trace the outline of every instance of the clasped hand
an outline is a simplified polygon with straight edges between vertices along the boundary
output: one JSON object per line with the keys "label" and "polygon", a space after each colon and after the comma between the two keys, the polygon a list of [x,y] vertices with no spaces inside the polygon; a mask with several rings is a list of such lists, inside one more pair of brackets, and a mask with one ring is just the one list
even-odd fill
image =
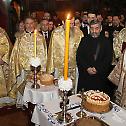
{"label": "clasped hand", "polygon": [[97,73],[97,69],[96,71],[95,67],[89,67],[87,70],[88,74],[93,75]]}

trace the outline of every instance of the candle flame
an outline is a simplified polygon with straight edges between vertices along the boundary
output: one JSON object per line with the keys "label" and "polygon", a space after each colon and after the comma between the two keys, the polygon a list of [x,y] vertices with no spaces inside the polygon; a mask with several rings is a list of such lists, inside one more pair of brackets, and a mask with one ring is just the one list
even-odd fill
{"label": "candle flame", "polygon": [[70,19],[70,14],[68,14],[67,17],[67,19]]}
{"label": "candle flame", "polygon": [[37,34],[37,29],[35,29],[34,32],[34,34]]}

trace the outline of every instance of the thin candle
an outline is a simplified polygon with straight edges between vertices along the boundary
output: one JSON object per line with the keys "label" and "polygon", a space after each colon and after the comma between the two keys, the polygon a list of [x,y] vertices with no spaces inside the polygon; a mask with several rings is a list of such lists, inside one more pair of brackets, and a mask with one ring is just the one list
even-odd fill
{"label": "thin candle", "polygon": [[36,59],[37,49],[37,45],[36,41],[37,35],[37,30],[35,28],[34,33],[34,56]]}
{"label": "thin candle", "polygon": [[64,80],[67,80],[68,78],[68,68],[69,54],[69,41],[70,27],[70,21],[69,16],[71,15],[68,15],[65,23],[65,50],[64,63]]}

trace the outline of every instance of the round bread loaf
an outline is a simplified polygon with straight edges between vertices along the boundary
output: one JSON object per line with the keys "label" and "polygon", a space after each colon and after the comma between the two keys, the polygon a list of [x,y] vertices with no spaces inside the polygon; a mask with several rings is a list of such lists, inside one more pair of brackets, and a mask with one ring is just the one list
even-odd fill
{"label": "round bread loaf", "polygon": [[48,85],[46,86],[54,84],[54,79],[53,75],[47,74],[42,74],[40,77],[40,83],[43,85]]}
{"label": "round bread loaf", "polygon": [[102,124],[98,121],[94,119],[90,118],[86,117],[88,118],[80,118],[80,119],[76,121],[76,126],[102,126]]}

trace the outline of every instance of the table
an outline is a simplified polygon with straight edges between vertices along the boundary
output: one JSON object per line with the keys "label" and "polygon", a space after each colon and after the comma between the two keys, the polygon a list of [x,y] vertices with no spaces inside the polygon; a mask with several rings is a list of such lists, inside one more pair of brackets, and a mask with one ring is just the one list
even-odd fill
{"label": "table", "polygon": [[[43,104],[37,104],[35,107],[32,117],[31,121],[36,124],[36,126],[38,125],[43,126],[62,126],[61,123],[60,125],[56,119],[56,114],[54,114],[62,110],[60,108],[59,106],[60,100],[56,99],[58,100],[56,100],[52,102],[53,101],[46,102]],[[111,126],[125,126],[126,124],[126,110],[123,109],[114,103],[113,104],[112,102],[113,106],[112,110],[106,113],[101,114],[88,112],[89,111],[84,110],[84,113],[85,111],[87,115],[91,116],[95,116],[99,118]],[[74,95],[69,98],[70,100],[70,102],[69,107],[79,106],[78,105],[80,104],[81,100],[80,98],[75,95]],[[76,115],[76,113],[81,109],[79,108],[75,108],[77,109],[70,110],[67,112],[71,113],[73,120],[73,121],[79,118]]]}
{"label": "table", "polygon": [[33,83],[31,82],[27,82],[27,84],[26,84],[23,96],[23,104],[26,105],[27,105],[28,101],[29,102],[33,104],[37,104],[42,103],[48,101],[50,101],[58,99],[58,87],[57,87],[53,85],[48,86],[44,86],[40,85],[40,89],[32,89],[31,86]]}
{"label": "table", "polygon": [[[34,108],[36,104],[43,103],[48,101],[52,101],[57,99],[59,98],[58,91],[58,87],[57,87],[54,85],[47,86],[43,86],[40,84],[40,89],[35,89],[31,88],[31,87],[33,83],[32,81],[28,81],[25,87],[23,96],[22,101],[23,103],[21,104],[25,105],[26,109],[27,108],[26,110],[29,117],[29,120],[31,120],[32,115]],[[38,82],[39,85],[40,82]],[[31,123],[30,121],[29,124]]]}

